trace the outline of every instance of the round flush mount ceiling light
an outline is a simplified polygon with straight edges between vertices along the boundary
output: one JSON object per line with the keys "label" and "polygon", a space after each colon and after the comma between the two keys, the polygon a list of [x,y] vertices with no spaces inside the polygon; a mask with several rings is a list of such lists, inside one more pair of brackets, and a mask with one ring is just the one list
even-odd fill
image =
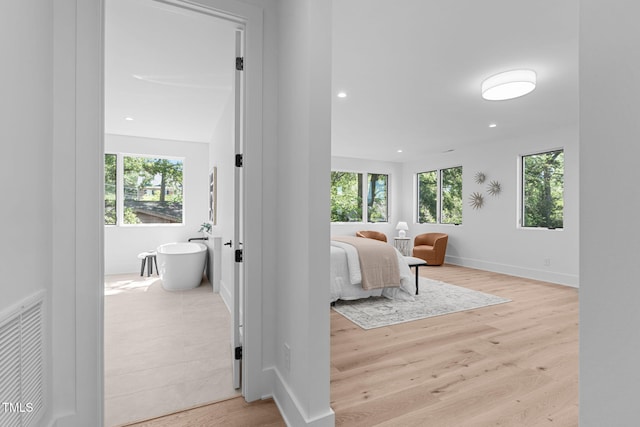
{"label": "round flush mount ceiling light", "polygon": [[343,91],[339,92],[338,91],[337,97],[340,98],[345,98],[347,97],[347,93]]}
{"label": "round flush mount ceiling light", "polygon": [[482,97],[487,100],[506,100],[516,98],[527,94],[534,90],[536,86],[536,73],[532,70],[513,70],[493,75],[482,82]]}

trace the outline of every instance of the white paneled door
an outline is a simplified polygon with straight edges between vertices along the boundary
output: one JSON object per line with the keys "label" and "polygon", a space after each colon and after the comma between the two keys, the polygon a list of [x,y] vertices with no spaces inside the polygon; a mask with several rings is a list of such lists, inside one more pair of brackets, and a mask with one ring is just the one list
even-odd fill
{"label": "white paneled door", "polygon": [[234,243],[235,257],[233,291],[233,309],[231,326],[232,342],[232,350],[233,382],[234,388],[239,389],[242,385],[241,381],[243,340],[242,330],[243,326],[243,315],[242,310],[243,288],[243,238],[243,160],[243,86],[244,82],[243,73],[244,66],[243,49],[243,31],[239,28],[236,32],[236,46],[235,83],[234,87],[235,93],[235,150],[236,156],[235,160],[234,189]]}

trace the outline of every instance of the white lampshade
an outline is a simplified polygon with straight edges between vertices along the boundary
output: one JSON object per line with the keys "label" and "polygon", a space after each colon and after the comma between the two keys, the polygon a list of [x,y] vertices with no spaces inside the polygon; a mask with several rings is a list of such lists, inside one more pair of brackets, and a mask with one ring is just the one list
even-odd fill
{"label": "white lampshade", "polygon": [[408,226],[407,222],[399,221],[396,227],[397,230],[408,230]]}
{"label": "white lampshade", "polygon": [[535,89],[536,85],[536,73],[532,70],[513,70],[493,75],[482,82],[482,97],[487,100],[505,100],[519,97],[529,93]]}

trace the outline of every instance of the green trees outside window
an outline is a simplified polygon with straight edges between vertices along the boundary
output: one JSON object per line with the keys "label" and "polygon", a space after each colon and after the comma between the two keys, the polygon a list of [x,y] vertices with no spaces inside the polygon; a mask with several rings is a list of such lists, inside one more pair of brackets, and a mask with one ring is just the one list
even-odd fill
{"label": "green trees outside window", "polygon": [[[137,156],[122,156],[122,172],[117,169],[117,154],[105,154],[105,224],[114,225],[118,223],[117,214],[118,210],[122,208],[122,223],[127,224],[143,224],[182,223],[183,199],[183,161],[179,159],[156,158]],[[123,201],[118,200],[118,177],[121,172]]]}
{"label": "green trees outside window", "polygon": [[418,223],[437,223],[437,215],[438,171],[433,171],[418,173]]}
{"label": "green trees outside window", "polygon": [[362,195],[363,179],[362,174],[349,172],[331,171],[331,222],[359,222],[363,220],[362,207]]}
{"label": "green trees outside window", "polygon": [[442,201],[441,216],[441,223],[446,224],[462,224],[462,166],[451,168],[441,170],[442,177],[441,186],[441,197]]}
{"label": "green trees outside window", "polygon": [[115,225],[117,220],[116,191],[117,174],[116,169],[117,167],[115,154],[105,154],[104,176],[105,180],[104,196],[105,198],[104,217],[105,225]]}
{"label": "green trees outside window", "polygon": [[388,184],[388,176],[381,174],[368,174],[367,220],[367,222],[387,222],[388,218],[387,217],[388,204],[387,200]]}
{"label": "green trees outside window", "polygon": [[[363,197],[365,189],[364,173],[331,171],[331,222],[364,222],[364,214]],[[371,173],[366,175],[367,202],[366,207],[366,222],[388,222],[388,175]]]}
{"label": "green trees outside window", "polygon": [[417,174],[418,202],[418,223],[462,224],[462,166],[450,168],[419,173]]}
{"label": "green trees outside window", "polygon": [[564,154],[562,149],[549,152],[522,156],[522,227],[563,228],[564,180]]}

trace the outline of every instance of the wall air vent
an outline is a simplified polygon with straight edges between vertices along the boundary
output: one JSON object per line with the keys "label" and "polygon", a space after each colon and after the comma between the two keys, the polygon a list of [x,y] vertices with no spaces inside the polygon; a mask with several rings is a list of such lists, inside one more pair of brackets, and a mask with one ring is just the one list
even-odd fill
{"label": "wall air vent", "polygon": [[27,303],[22,304],[16,309],[10,311],[0,319],[0,426],[7,427],[28,427],[35,426],[42,414],[44,406],[43,334],[43,301],[44,291],[30,298]]}

